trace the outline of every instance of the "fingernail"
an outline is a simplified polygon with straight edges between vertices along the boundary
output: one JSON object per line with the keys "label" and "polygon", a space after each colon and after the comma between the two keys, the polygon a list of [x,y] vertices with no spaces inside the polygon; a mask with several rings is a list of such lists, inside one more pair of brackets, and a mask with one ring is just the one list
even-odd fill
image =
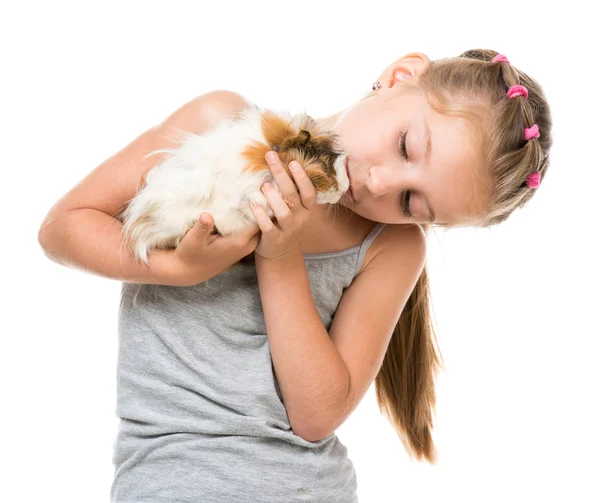
{"label": "fingernail", "polygon": [[277,154],[271,151],[267,155],[267,160],[271,162],[272,162],[276,161],[277,157]]}
{"label": "fingernail", "polygon": [[300,169],[300,166],[298,162],[296,161],[292,161],[289,166],[291,170],[293,170],[295,171]]}

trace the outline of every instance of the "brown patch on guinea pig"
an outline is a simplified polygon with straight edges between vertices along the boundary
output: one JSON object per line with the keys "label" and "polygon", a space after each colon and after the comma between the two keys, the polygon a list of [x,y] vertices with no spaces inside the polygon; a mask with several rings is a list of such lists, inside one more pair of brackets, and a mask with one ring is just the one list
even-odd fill
{"label": "brown patch on guinea pig", "polygon": [[333,187],[336,191],[338,187],[338,181],[335,173],[334,164],[341,152],[337,145],[337,136],[332,131],[318,131],[316,121],[307,115],[302,116],[301,124],[297,127],[268,109],[261,114],[261,121],[262,131],[267,143],[254,141],[242,151],[242,156],[248,160],[248,165],[243,171],[258,172],[269,169],[265,159],[266,153],[270,150],[277,151],[281,161],[292,181],[295,179],[289,171],[289,163],[293,160],[299,162],[318,192],[324,192]]}

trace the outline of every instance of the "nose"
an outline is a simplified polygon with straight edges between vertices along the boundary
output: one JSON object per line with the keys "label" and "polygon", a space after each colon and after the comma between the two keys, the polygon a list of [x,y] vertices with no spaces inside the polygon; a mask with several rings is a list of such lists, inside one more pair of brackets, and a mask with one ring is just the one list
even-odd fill
{"label": "nose", "polygon": [[396,166],[386,166],[378,165],[370,168],[368,172],[369,175],[366,184],[367,188],[372,196],[379,197],[397,189],[402,182],[401,170]]}

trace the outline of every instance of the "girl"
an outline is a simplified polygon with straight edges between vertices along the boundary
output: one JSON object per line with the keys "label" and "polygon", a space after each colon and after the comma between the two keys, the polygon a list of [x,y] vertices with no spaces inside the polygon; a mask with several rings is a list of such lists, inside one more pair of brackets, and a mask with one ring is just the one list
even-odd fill
{"label": "girl", "polygon": [[[258,225],[242,236],[211,236],[212,216],[205,213],[174,250],[155,250],[147,266],[132,259],[121,245],[121,225],[117,217],[136,192],[141,175],[159,161],[146,153],[175,145],[167,137],[178,129],[201,133],[240,108],[253,105],[236,93],[218,90],[192,100],[102,164],[55,205],[40,228],[39,240],[47,255],[55,261],[123,281],[119,318],[118,397],[119,430],[114,446],[115,475],[111,491],[112,502],[345,502],[357,502],[354,467],[334,432],[355,409],[374,379],[378,400],[412,457],[435,462],[435,450],[431,435],[435,375],[440,365],[430,318],[425,240],[429,227],[490,226],[501,222],[531,198],[547,171],[552,117],[540,86],[494,51],[472,50],[455,57],[432,62],[422,53],[410,53],[389,65],[374,84],[372,92],[345,110],[317,121],[336,132],[347,154],[351,189],[335,206],[315,205],[315,191],[300,166],[289,175],[277,158],[267,161],[280,191],[266,185],[262,190],[277,219],[272,223],[263,208],[252,208]],[[228,267],[245,257],[237,268]]]}

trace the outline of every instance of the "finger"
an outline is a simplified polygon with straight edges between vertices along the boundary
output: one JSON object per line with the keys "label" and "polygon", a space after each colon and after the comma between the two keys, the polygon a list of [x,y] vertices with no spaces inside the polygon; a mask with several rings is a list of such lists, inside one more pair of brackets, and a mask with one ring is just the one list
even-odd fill
{"label": "finger", "polygon": [[292,161],[290,164],[290,169],[298,187],[299,195],[302,205],[307,209],[313,209],[316,201],[316,188],[300,164],[296,161]]}
{"label": "finger", "polygon": [[273,211],[277,220],[280,224],[292,216],[291,211],[278,190],[266,181],[261,187],[261,191],[267,200],[269,205]]}
{"label": "finger", "polygon": [[214,226],[214,219],[211,214],[204,212],[200,214],[198,221],[197,221],[200,226],[204,228],[209,228],[211,231]]}
{"label": "finger", "polygon": [[220,236],[217,234],[211,235],[210,233],[214,227],[214,218],[209,213],[203,212],[200,216],[191,230],[194,234],[196,238],[200,240],[201,243],[209,244],[216,240]]}
{"label": "finger", "polygon": [[[204,223],[200,217],[195,221],[194,225],[189,228],[177,244],[177,249],[182,250],[192,247],[189,249],[196,249],[203,246],[209,245],[216,240],[218,236],[209,234],[213,227],[214,226],[212,216],[209,217],[209,224]],[[203,215],[207,215],[205,212]]]}
{"label": "finger", "polygon": [[265,234],[269,234],[273,233],[277,229],[275,225],[271,220],[263,208],[259,205],[255,205],[250,201],[249,205],[257,223],[260,228],[261,232]]}
{"label": "finger", "polygon": [[300,197],[297,189],[291,176],[284,166],[279,157],[275,152],[269,151],[266,155],[267,162],[273,176],[278,189],[281,194],[283,199],[287,202],[288,207],[292,207],[297,204],[300,204]]}

